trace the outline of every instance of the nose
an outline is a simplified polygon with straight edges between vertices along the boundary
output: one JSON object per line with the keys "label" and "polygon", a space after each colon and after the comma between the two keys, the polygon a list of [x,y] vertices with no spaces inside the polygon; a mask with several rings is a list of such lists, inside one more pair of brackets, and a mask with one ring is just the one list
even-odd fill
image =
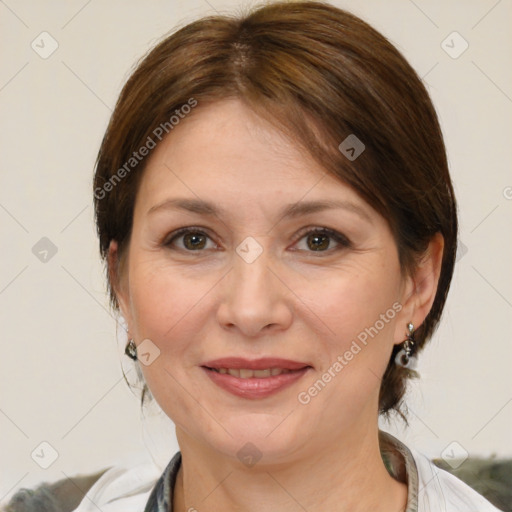
{"label": "nose", "polygon": [[254,261],[249,263],[235,253],[233,267],[223,281],[222,298],[216,314],[222,328],[233,331],[237,330],[246,337],[256,337],[287,329],[291,325],[293,317],[291,300],[293,295],[278,272],[271,267],[270,262],[264,252]]}

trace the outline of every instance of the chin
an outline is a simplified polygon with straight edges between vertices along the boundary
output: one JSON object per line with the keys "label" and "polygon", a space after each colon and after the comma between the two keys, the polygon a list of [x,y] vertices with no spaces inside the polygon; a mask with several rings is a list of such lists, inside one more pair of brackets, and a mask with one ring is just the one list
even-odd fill
{"label": "chin", "polygon": [[223,428],[216,423],[212,424],[207,432],[198,433],[210,448],[227,456],[236,458],[246,465],[248,460],[261,464],[274,464],[289,460],[291,455],[306,443],[300,440],[301,435],[305,438],[312,438],[304,433],[298,432],[295,423],[296,419],[282,414],[258,413],[241,413],[237,415],[231,415],[229,421],[222,422]]}

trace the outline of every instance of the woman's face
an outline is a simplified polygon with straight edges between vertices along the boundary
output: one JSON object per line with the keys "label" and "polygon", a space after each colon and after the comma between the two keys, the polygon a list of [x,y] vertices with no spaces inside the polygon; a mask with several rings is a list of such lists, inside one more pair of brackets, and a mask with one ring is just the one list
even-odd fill
{"label": "woman's face", "polygon": [[[235,456],[248,441],[268,460],[284,460],[329,448],[337,440],[354,440],[376,427],[380,383],[394,344],[403,341],[412,310],[408,300],[413,283],[401,277],[397,249],[386,220],[348,187],[323,171],[318,164],[235,99],[198,108],[152,151],[136,200],[132,234],[117,292],[123,314],[137,346],[145,381],[163,410],[176,423],[179,442],[192,442],[218,452]],[[111,244],[111,258],[116,258],[116,243]]]}

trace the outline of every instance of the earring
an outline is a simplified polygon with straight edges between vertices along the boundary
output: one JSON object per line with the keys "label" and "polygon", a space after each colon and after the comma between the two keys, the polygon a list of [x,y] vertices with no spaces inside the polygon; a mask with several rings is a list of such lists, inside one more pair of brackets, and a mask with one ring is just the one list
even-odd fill
{"label": "earring", "polygon": [[402,349],[398,352],[395,358],[395,362],[396,364],[409,369],[414,369],[416,365],[417,359],[414,355],[415,349],[415,341],[413,336],[414,330],[414,326],[410,321],[407,325],[408,332],[404,341],[402,345]]}
{"label": "earring", "polygon": [[134,360],[137,360],[137,353],[136,346],[133,340],[134,339],[130,339],[127,344],[125,348],[125,354],[129,357]]}

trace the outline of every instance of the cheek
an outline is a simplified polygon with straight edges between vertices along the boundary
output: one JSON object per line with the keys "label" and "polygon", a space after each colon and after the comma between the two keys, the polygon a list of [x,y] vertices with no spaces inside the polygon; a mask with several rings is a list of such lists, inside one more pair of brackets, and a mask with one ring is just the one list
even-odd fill
{"label": "cheek", "polygon": [[[316,305],[315,313],[328,328],[328,334],[319,338],[321,358],[321,367],[310,385],[315,386],[318,378],[329,383],[313,407],[319,410],[326,407],[330,410],[321,414],[333,415],[331,421],[337,421],[337,411],[344,410],[350,416],[357,417],[364,405],[377,400],[382,376],[387,366],[394,342],[393,336],[397,313],[402,308],[398,302],[400,286],[399,265],[393,260],[387,262],[377,258],[368,258],[366,264],[351,267],[350,271],[334,273],[320,290],[316,287],[311,286],[311,303]],[[334,407],[326,406],[331,403]]]}
{"label": "cheek", "polygon": [[157,258],[150,255],[133,262],[133,266],[130,270],[130,293],[134,325],[139,339],[147,338],[154,339],[156,343],[161,343],[169,336],[175,337],[173,333],[185,329],[188,324],[187,320],[194,315],[194,310],[211,287],[210,279],[195,279],[188,276],[189,272],[174,268],[169,268],[161,258]]}
{"label": "cheek", "polygon": [[140,364],[145,381],[154,397],[164,410],[168,410],[170,403],[184,411],[190,406],[183,398],[180,383],[184,381],[183,373],[190,365],[187,360],[194,360],[193,327],[198,325],[193,320],[199,298],[204,295],[205,286],[195,282],[186,282],[179,272],[170,272],[159,262],[149,256],[133,260],[130,277],[130,290],[132,317],[132,335],[139,343],[148,338],[156,347],[155,352],[159,355],[148,365]]}
{"label": "cheek", "polygon": [[[130,287],[132,314],[134,333],[138,341],[149,339],[158,347],[159,355],[150,365],[141,364],[141,369],[146,383],[155,399],[166,413],[172,412],[173,422],[194,414],[195,402],[187,399],[188,395],[183,393],[183,384],[187,382],[186,375],[198,358],[197,347],[194,343],[201,325],[196,318],[201,314],[202,300],[212,285],[204,279],[200,280],[188,277],[186,273],[168,267],[165,263],[151,255],[144,255],[134,260],[130,272]],[[191,390],[195,397],[201,393]]]}
{"label": "cheek", "polygon": [[380,334],[386,336],[392,332],[392,325],[397,311],[400,286],[399,267],[394,261],[383,262],[377,258],[369,258],[365,265],[357,265],[339,272],[333,272],[320,286],[311,284],[304,288],[303,293],[308,296],[308,304],[314,305],[314,310],[318,318],[325,326],[324,331],[328,332],[327,340],[339,349],[348,344],[362,333],[360,338],[364,340],[364,334],[369,328],[375,337],[375,330],[371,327],[376,327]]}
{"label": "cheek", "polygon": [[374,265],[368,265],[358,271],[342,273],[330,279],[322,292],[315,287],[311,286],[310,303],[316,305],[315,312],[318,316],[317,325],[325,324],[323,331],[330,334],[317,338],[321,347],[318,351],[321,365],[311,381],[304,386],[303,391],[311,400],[311,410],[323,415],[325,421],[340,422],[349,422],[360,416],[362,409],[369,404],[373,407],[378,398],[382,376],[387,366],[393,345],[393,337],[396,318],[402,306],[398,303],[400,282],[398,266],[390,265],[383,268],[377,260]]}

